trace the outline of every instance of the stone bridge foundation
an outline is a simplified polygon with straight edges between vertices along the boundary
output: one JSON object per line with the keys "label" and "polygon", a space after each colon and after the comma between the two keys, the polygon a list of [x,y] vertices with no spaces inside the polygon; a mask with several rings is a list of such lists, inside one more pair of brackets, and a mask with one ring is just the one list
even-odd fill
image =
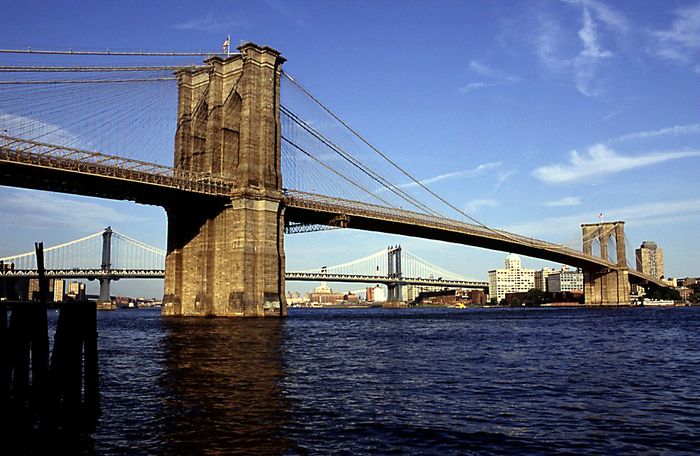
{"label": "stone bridge foundation", "polygon": [[175,167],[233,181],[234,189],[230,197],[214,203],[197,200],[175,201],[165,207],[168,217],[168,243],[166,261],[163,316],[286,316],[284,289],[284,255],[283,234],[284,222],[280,157],[279,86],[281,67],[284,60],[276,50],[251,44],[239,46],[240,53],[227,58],[215,57],[208,59],[206,68],[178,71],[178,124],[175,142]]}

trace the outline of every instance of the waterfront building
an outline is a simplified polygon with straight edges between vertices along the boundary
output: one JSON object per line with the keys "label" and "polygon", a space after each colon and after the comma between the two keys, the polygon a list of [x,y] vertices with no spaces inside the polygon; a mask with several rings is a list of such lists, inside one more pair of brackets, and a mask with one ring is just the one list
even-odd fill
{"label": "waterfront building", "polygon": [[53,302],[62,302],[64,299],[65,283],[63,279],[54,279],[53,292]]}
{"label": "waterfront building", "polygon": [[496,298],[499,303],[504,299],[507,293],[527,292],[535,287],[535,283],[534,279],[535,273],[534,269],[523,268],[520,257],[511,253],[505,258],[505,268],[488,271],[489,281],[489,294],[490,298]]}
{"label": "waterfront building", "polygon": [[562,266],[561,270],[549,274],[547,278],[547,291],[552,293],[571,292],[583,292],[583,273],[579,270],[572,270],[565,266]]}
{"label": "waterfront building", "polygon": [[664,276],[664,268],[663,251],[654,241],[644,241],[639,248],[635,250],[636,258],[636,266],[637,270],[657,278],[660,278]]}
{"label": "waterfront building", "polygon": [[445,288],[442,286],[418,285],[406,285],[403,290],[403,295],[404,299],[408,302],[413,302],[418,298],[421,293],[435,292],[443,290]]}
{"label": "waterfront building", "polygon": [[85,284],[77,281],[73,281],[68,283],[66,294],[66,297],[70,298],[77,301],[81,301],[85,300]]}
{"label": "waterfront building", "polygon": [[344,293],[334,293],[332,289],[327,285],[327,282],[323,281],[320,285],[312,290],[309,301],[312,303],[325,304],[336,304],[343,301],[344,297]]}
{"label": "waterfront building", "polygon": [[555,272],[555,269],[546,267],[538,271],[535,271],[534,276],[534,288],[543,291],[548,291],[547,286],[547,277],[551,274]]}

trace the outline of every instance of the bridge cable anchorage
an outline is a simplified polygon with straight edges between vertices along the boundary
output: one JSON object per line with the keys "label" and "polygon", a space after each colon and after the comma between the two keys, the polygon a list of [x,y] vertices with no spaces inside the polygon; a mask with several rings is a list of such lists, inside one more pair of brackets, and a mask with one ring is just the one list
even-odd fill
{"label": "bridge cable anchorage", "polygon": [[[202,56],[207,57],[228,54],[221,52],[181,52],[175,51],[171,52],[123,51],[76,51],[70,50],[66,51],[58,50],[36,50],[29,48],[27,49],[0,49],[0,53],[19,54],[32,54],[55,55],[90,56],[128,56],[151,57],[183,57]],[[239,53],[231,53],[230,56],[237,55],[242,55]]]}
{"label": "bridge cable anchorage", "polygon": [[[279,110],[296,124],[302,128],[322,143],[373,180],[405,201],[427,212],[442,218],[443,216],[426,205],[411,196],[387,180],[357,159],[303,120],[285,106],[281,105]],[[379,197],[374,192],[366,191],[372,196],[386,204],[392,205]],[[314,157],[310,157],[317,161]],[[308,152],[304,151],[309,156]]]}
{"label": "bridge cable anchorage", "polygon": [[294,78],[286,72],[282,70],[281,74],[296,86],[308,97],[312,100],[319,106],[360,140],[418,186],[461,215],[467,218],[477,224],[502,236],[509,237],[509,233],[502,231],[493,229],[487,225],[469,215],[430,189],[419,180],[413,176],[373,145],[356,131],[307,90]]}

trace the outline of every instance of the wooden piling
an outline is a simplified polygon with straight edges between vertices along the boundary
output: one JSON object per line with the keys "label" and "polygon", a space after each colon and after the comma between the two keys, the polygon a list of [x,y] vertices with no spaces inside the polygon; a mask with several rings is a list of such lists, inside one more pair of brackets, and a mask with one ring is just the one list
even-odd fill
{"label": "wooden piling", "polygon": [[94,428],[99,412],[99,389],[96,317],[96,304],[91,302],[66,302],[61,304],[50,368],[53,392],[56,404],[60,410],[65,425],[72,423]]}
{"label": "wooden piling", "polygon": [[0,300],[0,410],[3,419],[19,420],[31,428],[38,421],[41,428],[52,429],[57,427],[89,432],[94,430],[99,416],[99,389],[96,310],[96,302],[61,302],[50,366],[49,357],[48,322],[47,313],[48,281],[45,274],[42,242],[35,244],[39,277],[39,292],[40,302],[11,302],[11,318],[8,325],[8,302]]}
{"label": "wooden piling", "polygon": [[0,407],[5,409],[9,398],[10,386],[10,379],[9,346],[7,316],[8,307],[6,302],[0,302]]}

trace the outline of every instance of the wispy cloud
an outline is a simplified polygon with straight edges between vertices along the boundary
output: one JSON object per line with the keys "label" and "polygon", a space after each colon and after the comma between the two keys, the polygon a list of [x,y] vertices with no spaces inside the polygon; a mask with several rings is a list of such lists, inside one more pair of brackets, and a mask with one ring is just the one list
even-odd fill
{"label": "wispy cloud", "polygon": [[587,96],[592,96],[599,95],[603,90],[598,77],[598,69],[600,61],[614,56],[611,51],[603,49],[600,43],[600,39],[598,29],[589,10],[585,7],[583,10],[583,25],[578,34],[583,46],[582,50],[573,61],[573,67],[574,77],[577,89],[583,94]]}
{"label": "wispy cloud", "polygon": [[515,171],[507,170],[500,172],[497,177],[495,186],[494,187],[495,190],[499,189],[505,182],[508,179],[512,176],[516,174]]}
{"label": "wispy cloud", "polygon": [[625,33],[629,28],[627,20],[620,14],[608,6],[593,0],[562,0],[566,3],[581,9],[581,27],[578,31],[578,39],[581,47],[576,55],[564,55],[561,44],[566,41],[569,32],[553,18],[544,16],[540,18],[540,27],[535,42],[535,52],[541,62],[548,70],[560,73],[570,74],[578,91],[587,96],[596,96],[602,94],[605,89],[604,82],[600,76],[600,67],[602,62],[613,57],[614,53],[603,46],[604,31],[615,34]]}
{"label": "wispy cloud", "polygon": [[396,185],[397,188],[403,189],[417,187],[421,184],[423,185],[427,185],[444,180],[459,177],[473,177],[502,166],[502,162],[488,162],[490,163],[479,164],[476,168],[446,173],[420,180],[418,182],[412,182]]}
{"label": "wispy cloud", "polygon": [[508,74],[475,60],[471,60],[469,66],[471,71],[475,74],[487,80],[483,81],[477,81],[469,83],[458,89],[458,93],[466,93],[485,88],[503,85],[514,84],[519,82],[522,80],[517,76]]}
{"label": "wispy cloud", "polygon": [[301,18],[301,12],[299,8],[291,7],[290,10],[290,5],[295,5],[294,3],[281,1],[277,0],[263,0],[268,6],[280,14],[294,21],[300,27],[308,30],[310,28],[308,24]]}
{"label": "wispy cloud", "polygon": [[700,156],[700,150],[672,151],[658,152],[634,156],[627,156],[621,155],[601,144],[589,148],[586,154],[580,154],[574,150],[570,152],[569,164],[559,164],[544,166],[534,170],[533,175],[537,178],[548,183],[558,183],[579,181],[588,178],[592,178],[672,160],[689,157]]}
{"label": "wispy cloud", "polygon": [[601,119],[601,121],[606,121],[614,117],[615,117],[624,112],[624,108],[620,108],[611,112]]}
{"label": "wispy cloud", "polygon": [[[97,230],[105,226],[113,224],[117,220],[121,222],[129,222],[142,221],[143,219],[115,210],[105,205],[87,201],[82,201],[49,193],[38,192],[19,189],[2,191],[0,201],[0,213],[9,215],[0,218],[0,225],[19,227],[24,229],[43,228],[47,226],[54,226],[82,232],[89,230]],[[90,214],[90,217],[76,217],[76,214]]]}
{"label": "wispy cloud", "polygon": [[[604,209],[605,220],[622,220],[637,227],[659,224],[668,224],[670,220],[681,222],[700,220],[700,201],[696,200],[666,201],[649,202],[616,208],[610,208]],[[597,214],[589,213],[580,213],[575,215],[559,217],[550,217],[504,227],[504,230],[531,236],[551,236],[559,234],[569,235],[574,230],[578,230],[581,223],[591,223],[597,221]]]}
{"label": "wispy cloud", "polygon": [[544,206],[553,207],[561,207],[576,206],[581,205],[581,197],[574,197],[570,196],[568,197],[564,197],[560,199],[556,200],[550,201],[543,203]]}
{"label": "wispy cloud", "polygon": [[211,32],[228,32],[246,26],[246,21],[234,20],[220,14],[214,14],[213,12],[209,12],[206,16],[197,18],[190,19],[184,22],[175,25],[175,28],[179,30],[185,30]]}
{"label": "wispy cloud", "polygon": [[694,5],[679,9],[675,11],[675,17],[669,28],[664,30],[659,30],[650,32],[651,40],[651,51],[662,59],[682,63],[689,63],[696,59],[696,54],[700,49],[700,3]]}
{"label": "wispy cloud", "polygon": [[496,83],[490,82],[473,82],[467,84],[464,86],[459,88],[458,91],[460,93],[466,93],[485,88],[490,87],[497,85]]}
{"label": "wispy cloud", "polygon": [[691,124],[687,125],[679,125],[663,128],[656,130],[643,131],[631,133],[615,138],[610,142],[620,142],[633,140],[672,136],[695,134],[700,134],[700,124]]}
{"label": "wispy cloud", "polygon": [[473,213],[478,211],[482,208],[487,207],[494,207],[498,206],[498,201],[491,199],[476,199],[469,202],[465,205],[465,211],[468,213]]}
{"label": "wispy cloud", "polygon": [[42,142],[64,146],[80,147],[82,148],[91,149],[92,145],[83,140],[78,136],[68,131],[57,125],[41,121],[30,117],[7,114],[0,113],[0,132],[5,133],[10,136],[26,138],[32,138]]}
{"label": "wispy cloud", "polygon": [[535,36],[535,53],[544,67],[549,71],[556,73],[567,71],[571,63],[570,59],[564,57],[560,49],[560,43],[564,41],[565,31],[561,24],[553,18],[545,15],[539,16],[539,28]]}
{"label": "wispy cloud", "polygon": [[625,33],[629,28],[629,21],[622,15],[605,4],[595,0],[561,0],[565,3],[582,6],[594,11],[598,18],[611,28]]}

